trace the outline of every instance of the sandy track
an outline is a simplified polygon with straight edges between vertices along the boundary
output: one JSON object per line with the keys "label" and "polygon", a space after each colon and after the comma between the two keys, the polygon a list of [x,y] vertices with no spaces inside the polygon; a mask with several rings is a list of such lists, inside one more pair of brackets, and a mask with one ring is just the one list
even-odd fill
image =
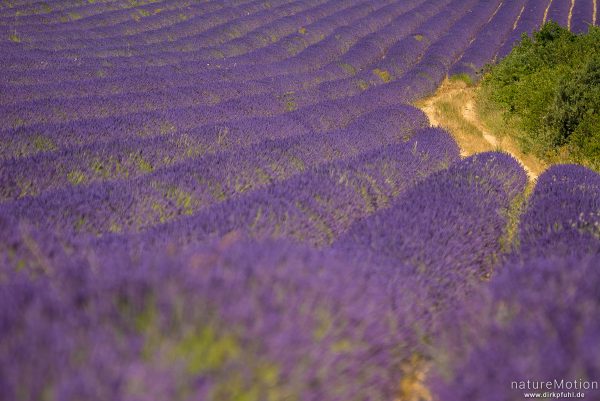
{"label": "sandy track", "polygon": [[445,80],[434,95],[421,101],[416,104],[428,117],[432,126],[439,126],[449,131],[455,138],[461,150],[461,155],[465,157],[476,153],[493,150],[499,150],[509,153],[521,163],[531,179],[535,179],[544,169],[545,165],[532,155],[526,155],[521,152],[512,138],[498,135],[487,127],[478,114],[475,101],[476,87],[468,86],[463,81],[455,81]]}
{"label": "sandy track", "polygon": [[522,165],[531,179],[537,178],[538,174],[533,171],[515,151],[505,144],[503,147],[503,140],[488,132],[483,123],[479,120],[473,100],[469,99],[464,105],[462,109],[462,116],[471,123],[481,132],[482,136],[490,145],[496,149],[500,149],[510,154],[518,160]]}
{"label": "sandy track", "polygon": [[571,26],[573,11],[575,4],[575,0],[571,0],[571,3],[569,11],[567,26],[568,29],[571,30]]}
{"label": "sandy track", "polygon": [[543,18],[542,25],[546,23],[549,10],[552,4],[553,0],[549,0],[549,2],[545,10]]}

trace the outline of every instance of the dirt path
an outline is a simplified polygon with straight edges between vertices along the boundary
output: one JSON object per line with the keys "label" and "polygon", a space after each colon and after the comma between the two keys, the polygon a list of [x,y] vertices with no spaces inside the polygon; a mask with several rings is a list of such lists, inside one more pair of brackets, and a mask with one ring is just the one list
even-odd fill
{"label": "dirt path", "polygon": [[[460,148],[462,158],[477,153],[495,150],[501,150],[510,154],[520,162],[529,176],[530,180],[534,180],[546,168],[541,162],[531,155],[524,155],[508,135],[500,135],[486,125],[478,112],[476,102],[476,87],[470,86],[462,81],[453,81],[446,79],[433,96],[417,102],[415,106],[420,108],[427,115],[432,126],[444,128],[453,135]],[[404,377],[400,386],[400,393],[395,401],[432,401],[432,397],[425,384],[425,377],[427,373],[428,365],[417,362],[406,364]]]}
{"label": "dirt path", "polygon": [[517,27],[520,20],[525,9],[525,5],[523,5],[518,16],[517,17],[513,25],[513,29],[514,31]]}
{"label": "dirt path", "polygon": [[489,128],[482,120],[477,112],[475,99],[476,87],[468,86],[465,82],[445,80],[434,95],[417,103],[416,106],[422,109],[428,117],[432,126],[439,126],[449,131],[455,138],[461,150],[461,155],[465,157],[476,153],[494,150],[502,150],[512,155],[522,164],[530,179],[535,179],[545,169],[545,165],[533,156],[523,154],[513,140],[507,135],[500,135]]}
{"label": "dirt path", "polygon": [[573,11],[575,4],[575,0],[571,0],[571,3],[569,11],[568,18],[567,28],[570,30],[571,30],[571,25],[573,13]]}
{"label": "dirt path", "polygon": [[542,25],[546,23],[549,10],[552,4],[553,0],[549,0],[549,2],[545,10],[543,18]]}
{"label": "dirt path", "polygon": [[462,117],[471,123],[481,132],[484,139],[494,148],[498,148],[499,143],[496,137],[490,134],[484,129],[479,121],[475,110],[475,106],[473,100],[469,99],[464,106],[462,110]]}

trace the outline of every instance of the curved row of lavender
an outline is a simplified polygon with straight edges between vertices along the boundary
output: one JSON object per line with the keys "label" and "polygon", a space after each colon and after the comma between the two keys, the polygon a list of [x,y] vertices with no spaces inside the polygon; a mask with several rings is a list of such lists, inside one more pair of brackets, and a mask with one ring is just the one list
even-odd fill
{"label": "curved row of lavender", "polygon": [[[0,291],[3,301],[1,383],[6,397],[64,399],[234,399],[245,396],[252,400],[293,398],[310,400],[363,399],[393,399],[399,392],[401,382],[411,375],[411,359],[430,353],[429,339],[441,330],[439,318],[444,300],[459,304],[458,294],[465,298],[475,284],[481,263],[502,249],[498,241],[485,240],[478,255],[466,270],[459,269],[465,254],[452,252],[453,245],[445,248],[438,238],[410,234],[410,222],[401,229],[421,263],[398,255],[380,263],[349,255],[340,244],[318,252],[286,243],[239,240],[261,229],[255,219],[245,219],[245,208],[256,208],[255,202],[285,202],[285,190],[278,197],[254,197],[230,205],[218,229],[231,215],[236,229],[210,245],[199,245],[197,237],[184,242],[159,241],[152,247],[143,247],[132,238],[74,239],[69,243],[6,215],[1,226],[9,248],[3,253]],[[474,230],[488,230],[491,238],[502,234],[508,221],[502,214],[525,185],[525,171],[508,155],[491,153],[457,162],[457,148],[444,133],[429,129],[404,146],[413,158],[432,157],[439,170],[439,160],[419,150],[419,141],[435,149],[430,141],[447,137],[448,145],[438,151],[449,168],[423,178],[385,209],[402,226],[404,214],[423,227],[430,227],[432,217],[448,214],[447,227],[472,215],[473,209],[460,207],[462,202],[480,203],[484,219],[473,221],[463,235],[467,239]],[[300,205],[297,212],[274,204],[265,214],[281,210],[283,232],[288,238],[302,230],[313,235],[320,227]],[[344,184],[338,189],[325,185],[319,194],[330,202],[320,216],[333,222],[335,212],[352,219],[353,213],[341,209],[348,198]],[[344,175],[349,183],[361,177],[360,170],[348,163],[336,164],[300,179],[305,180],[334,173],[333,185]],[[442,182],[441,202],[424,209],[421,197]],[[191,235],[199,235],[208,222],[199,215],[185,225]],[[441,251],[453,272],[461,282],[436,269]],[[374,224],[368,232],[385,236],[387,227]],[[368,211],[368,203],[355,212],[359,217]],[[261,224],[266,229],[279,223],[267,221]],[[445,278],[458,287],[451,291]],[[182,229],[163,232],[169,237]],[[364,245],[363,253],[374,251]]]}
{"label": "curved row of lavender", "polygon": [[[7,0],[0,5],[0,376],[0,401],[59,400],[271,400],[396,400],[423,392],[420,376],[432,363],[431,390],[447,399],[483,399],[484,380],[463,381],[496,369],[496,348],[507,358],[515,353],[510,341],[527,329],[529,345],[557,307],[560,292],[583,286],[576,304],[565,298],[564,310],[582,317],[582,340],[564,325],[560,335],[581,359],[546,361],[544,350],[557,345],[551,337],[537,349],[526,366],[538,376],[554,374],[560,362],[565,374],[587,368],[591,378],[597,370],[592,317],[599,304],[590,291],[598,252],[599,175],[576,166],[557,166],[540,178],[523,217],[518,216],[528,179],[518,162],[506,154],[491,152],[462,159],[457,145],[446,131],[430,127],[424,114],[409,104],[433,92],[448,73],[471,73],[508,50],[518,36],[540,25],[545,15],[581,31],[595,19],[592,1],[576,0],[572,12],[558,1],[396,0],[233,0],[196,2],[185,0],[52,1]],[[525,302],[532,288],[511,298],[515,282],[540,280],[535,274],[555,275],[557,284],[533,313],[541,319],[499,332],[487,311]],[[457,339],[472,334],[475,327],[487,335],[466,345]],[[568,276],[563,267],[576,259],[582,271]],[[502,374],[517,374],[523,365],[507,364]],[[589,345],[595,352],[578,351]]]}
{"label": "curved row of lavender", "polygon": [[[198,245],[197,238],[148,249],[131,239],[79,239],[68,246],[44,232],[5,216],[2,228],[10,249],[3,253],[1,291],[3,302],[2,387],[11,399],[47,397],[51,399],[231,399],[250,394],[249,399],[346,399],[350,394],[360,399],[394,399],[412,373],[414,358],[441,358],[431,385],[441,399],[482,399],[491,387],[506,400],[505,381],[515,376],[541,381],[558,377],[576,380],[593,379],[598,372],[596,351],[597,271],[600,252],[600,175],[578,166],[555,166],[540,177],[520,223],[518,247],[507,253],[503,239],[510,227],[510,210],[525,188],[526,174],[514,159],[504,154],[491,152],[455,162],[448,168],[432,174],[401,194],[390,206],[353,224],[330,248],[318,251],[287,243],[250,240],[256,227],[237,223],[238,229],[207,245]],[[498,270],[488,287],[482,284],[481,276],[489,276],[488,268]],[[450,385],[436,374],[454,377]],[[178,229],[163,234],[174,235]]]}
{"label": "curved row of lavender", "polygon": [[[400,291],[401,278],[392,270],[354,268],[327,255],[277,242],[259,244],[229,239],[213,246],[153,252],[137,257],[116,246],[106,253],[93,253],[89,245],[68,254],[58,245],[40,266],[28,265],[28,273],[2,270],[4,277],[1,287],[2,345],[0,360],[2,399],[111,400],[272,400],[287,399],[326,400],[359,398],[392,399],[401,375],[400,362],[414,350],[416,334],[407,332],[409,295]],[[35,242],[36,234],[23,231],[27,241]]]}
{"label": "curved row of lavender", "polygon": [[[482,287],[469,306],[465,306],[443,318],[462,323],[453,327],[441,342],[446,353],[432,380],[432,385],[440,399],[452,401],[468,399],[515,400],[523,399],[524,393],[539,392],[557,393],[556,399],[568,399],[581,392],[591,399],[598,398],[597,380],[600,374],[600,350],[597,339],[600,334],[597,317],[600,310],[600,300],[598,296],[600,259],[600,175],[577,165],[557,165],[550,168],[540,176],[520,221],[518,232],[518,246],[507,256],[507,260],[488,286]],[[552,382],[549,388],[538,383]]]}

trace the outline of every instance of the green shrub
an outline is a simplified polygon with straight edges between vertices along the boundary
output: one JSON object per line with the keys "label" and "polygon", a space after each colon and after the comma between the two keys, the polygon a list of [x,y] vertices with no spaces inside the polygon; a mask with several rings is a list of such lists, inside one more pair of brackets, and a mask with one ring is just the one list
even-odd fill
{"label": "green shrub", "polygon": [[524,151],[531,152],[548,161],[573,161],[586,164],[596,169],[600,168],[600,29],[592,26],[587,34],[576,35],[553,22],[549,22],[531,36],[524,35],[519,43],[508,56],[498,64],[488,68],[482,83],[482,94],[487,102],[495,105],[503,111],[505,119],[518,126],[524,135],[518,139]]}
{"label": "green shrub", "polygon": [[462,81],[468,86],[474,85],[473,84],[473,82],[472,77],[465,73],[462,73],[453,75],[449,78],[450,80],[451,81]]}
{"label": "green shrub", "polygon": [[556,135],[555,144],[560,145],[568,142],[572,134],[577,131],[580,125],[585,124],[589,129],[593,119],[598,117],[598,113],[600,110],[600,55],[594,55],[584,66],[569,76],[562,79],[557,88],[553,103],[550,108],[548,126]]}

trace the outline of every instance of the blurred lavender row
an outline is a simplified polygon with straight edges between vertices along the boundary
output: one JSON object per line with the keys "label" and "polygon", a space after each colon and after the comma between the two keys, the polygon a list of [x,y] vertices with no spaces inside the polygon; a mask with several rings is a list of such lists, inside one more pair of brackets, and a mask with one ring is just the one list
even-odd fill
{"label": "blurred lavender row", "polygon": [[[517,246],[488,286],[482,287],[471,303],[448,314],[444,319],[456,323],[440,341],[440,349],[444,350],[431,384],[440,399],[451,401],[465,399],[518,400],[523,398],[523,390],[510,388],[512,381],[568,381],[581,383],[597,381],[600,374],[600,351],[597,340],[600,330],[597,319],[600,308],[598,295],[600,259],[600,175],[583,167],[575,165],[557,165],[550,168],[539,177],[520,222]],[[586,397],[598,398],[598,390],[593,388],[584,390]],[[565,391],[558,399],[570,399]]]}

